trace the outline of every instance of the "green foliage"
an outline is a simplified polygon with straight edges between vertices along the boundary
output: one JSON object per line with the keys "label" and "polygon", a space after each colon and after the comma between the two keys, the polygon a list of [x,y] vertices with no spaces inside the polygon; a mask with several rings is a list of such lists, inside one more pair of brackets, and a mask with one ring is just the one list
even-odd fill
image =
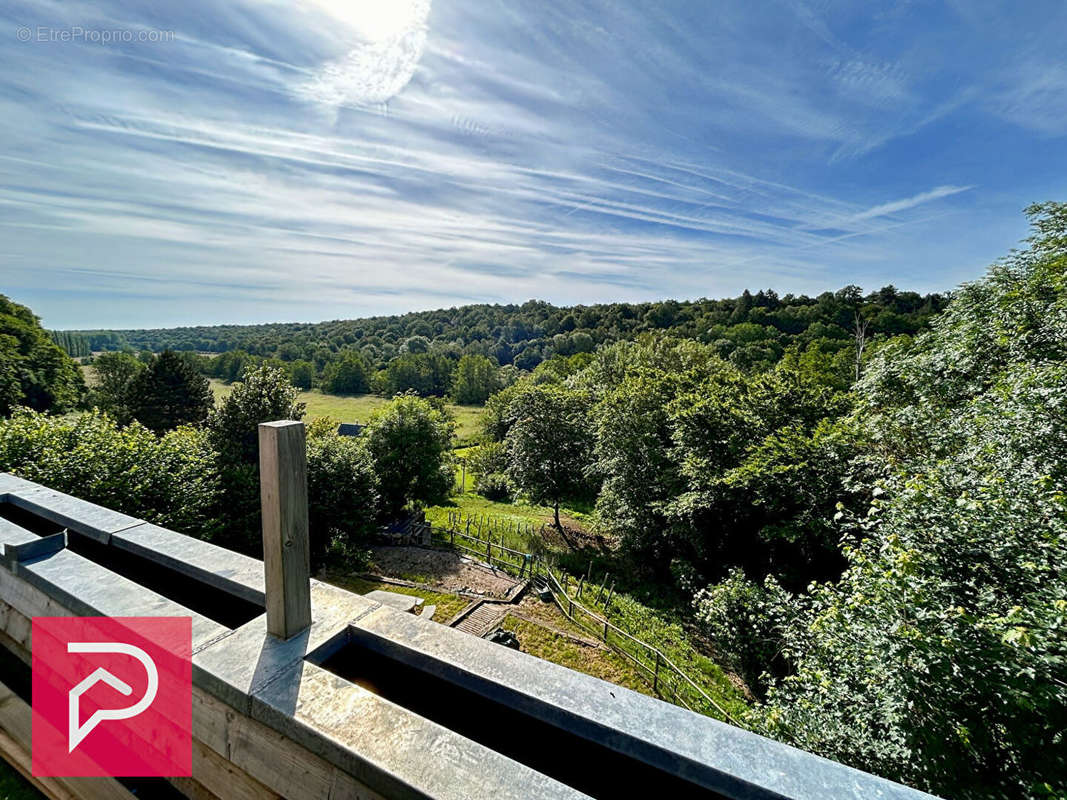
{"label": "green foliage", "polygon": [[232,390],[209,416],[206,427],[209,439],[217,455],[222,489],[217,511],[221,527],[220,544],[254,555],[261,553],[260,501],[258,463],[258,424],[265,422],[289,419],[302,419],[304,412],[303,404],[296,401],[298,392],[289,381],[285,371],[276,367],[262,366],[246,373],[244,380],[233,385]]}
{"label": "green foliage", "polygon": [[791,598],[772,576],[767,576],[762,585],[749,580],[740,569],[734,568],[721,583],[710,586],[696,595],[693,604],[704,633],[712,643],[720,660],[741,676],[753,691],[765,690],[766,672],[782,670],[783,629],[792,614]]}
{"label": "green foliage", "polygon": [[208,380],[185,357],[168,350],[153,359],[147,367],[132,376],[125,390],[125,406],[130,416],[157,433],[183,425],[204,422],[214,403]]}
{"label": "green foliage", "polygon": [[453,424],[445,412],[436,408],[429,402],[412,394],[395,397],[388,405],[374,413],[361,437],[371,455],[378,478],[382,512],[388,516],[396,516],[407,506],[419,506],[441,501],[448,495],[455,480],[451,449],[453,436]]}
{"label": "green foliage", "polygon": [[258,427],[260,423],[279,420],[301,420],[304,415],[304,404],[297,401],[298,392],[281,369],[273,367],[260,367],[246,374],[243,381],[234,384],[232,390],[206,420],[212,443],[223,461],[227,463],[257,464],[258,460]]}
{"label": "green foliage", "polygon": [[796,617],[784,629],[785,654],[794,672],[774,685],[753,719],[760,729],[817,753],[954,798],[1041,797],[1067,794],[1067,683],[1067,500],[1062,490],[1067,476],[1067,214],[1063,206],[1038,206],[1031,247],[994,266],[985,279],[962,287],[932,330],[905,344],[882,350],[858,387],[858,413],[869,438],[867,462],[884,474],[869,511],[858,518],[843,515],[855,539],[845,550],[849,567],[837,583],[820,584],[795,604]]}
{"label": "green foliage", "polygon": [[519,394],[528,389],[529,383],[525,381],[518,381],[507,386],[494,394],[487,400],[482,417],[482,423],[485,436],[489,441],[503,442],[510,427],[511,422],[507,412],[510,404]]}
{"label": "green foliage", "polygon": [[410,392],[423,396],[444,396],[451,389],[454,363],[447,357],[438,353],[422,352],[418,353],[404,353],[392,360],[380,377],[380,390],[383,395],[390,396]]}
{"label": "green foliage", "polygon": [[47,486],[191,535],[209,536],[216,530],[212,514],[218,494],[214,455],[203,432],[185,426],[159,437],[137,423],[122,428],[101,412],[84,413],[74,418],[49,416],[25,409],[0,422],[0,469]]}
{"label": "green foliage", "polygon": [[289,366],[289,373],[291,382],[299,389],[306,390],[311,390],[315,377],[315,366],[309,361],[294,361]]}
{"label": "green foliage", "polygon": [[840,569],[835,532],[829,521],[837,503],[847,495],[842,487],[857,446],[851,429],[837,422],[850,408],[847,396],[826,385],[818,376],[783,364],[771,371],[750,374],[716,356],[716,346],[658,338],[606,347],[573,382],[598,398],[595,407],[595,455],[604,481],[596,503],[600,519],[641,562],[665,575],[671,563],[683,559],[709,575],[741,563],[751,570],[780,574],[796,587]]}
{"label": "green foliage", "polygon": [[376,528],[378,505],[377,480],[373,461],[360,440],[334,435],[309,436],[307,449],[308,467],[308,492],[311,558],[313,566],[321,565],[331,552],[346,555],[359,551],[369,543]]}
{"label": "green foliage", "polygon": [[499,388],[497,377],[498,367],[494,361],[482,355],[469,354],[463,356],[458,363],[452,385],[452,398],[457,404],[480,405],[485,403],[491,394]]}
{"label": "green foliage", "polygon": [[564,499],[584,495],[589,491],[593,436],[589,419],[590,405],[584,394],[552,385],[530,387],[516,396],[508,406],[507,415],[509,422],[506,444],[508,464],[506,474],[511,484],[537,502],[546,502],[553,507],[556,527],[560,527],[559,506]]}
{"label": "green foliage", "polygon": [[69,355],[74,358],[83,358],[91,355],[88,338],[80,334],[75,333],[71,331],[49,331],[49,337]]}
{"label": "green foliage", "polygon": [[473,485],[476,492],[493,501],[505,501],[511,496],[511,487],[506,475],[508,460],[507,449],[503,443],[491,441],[470,449],[466,457],[469,471],[474,475]]}
{"label": "green foliage", "polygon": [[95,359],[92,366],[96,376],[96,384],[90,389],[89,400],[91,405],[107,412],[123,425],[129,422],[133,419],[129,404],[129,389],[134,378],[146,368],[143,362],[132,354],[124,352],[111,352],[102,354]]}
{"label": "green foliage", "polygon": [[80,404],[86,391],[80,371],[69,355],[56,344],[29,309],[0,294],[0,415],[7,415],[15,406],[23,405],[39,411],[49,410],[59,412],[71,410]]}
{"label": "green foliage", "polygon": [[367,394],[371,389],[370,368],[365,359],[361,354],[355,351],[347,351],[340,360],[327,366],[323,374],[322,387],[325,392],[343,395]]}
{"label": "green foliage", "polygon": [[806,349],[811,343],[848,365],[853,354],[852,326],[857,313],[869,321],[869,335],[876,338],[917,332],[945,305],[944,297],[899,291],[890,286],[864,296],[853,287],[838,293],[827,292],[815,298],[761,291],[730,299],[586,306],[559,308],[537,300],[518,305],[478,305],[386,317],[307,324],[197,327],[163,330],[70,332],[83,335],[93,349],[168,349],[221,353],[208,367],[210,376],[235,381],[250,364],[269,359],[311,362],[319,372],[357,349],[368,362],[368,375],[387,371],[395,359],[404,359],[376,390],[388,395],[412,389],[423,395],[445,396],[452,388],[452,371],[463,355],[479,355],[519,370],[533,370],[544,361],[554,362],[537,379],[550,382],[575,370],[564,364],[576,356],[587,356],[605,345],[654,333],[698,340],[713,346],[716,354],[745,370],[764,370],[773,366],[791,344]]}

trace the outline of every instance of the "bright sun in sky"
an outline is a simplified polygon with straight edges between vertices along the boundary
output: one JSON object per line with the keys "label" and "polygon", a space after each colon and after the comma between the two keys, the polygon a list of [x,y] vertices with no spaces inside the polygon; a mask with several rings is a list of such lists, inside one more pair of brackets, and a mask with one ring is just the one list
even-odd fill
{"label": "bright sun in sky", "polygon": [[324,10],[338,20],[352,27],[365,40],[376,42],[400,36],[424,21],[429,0],[309,0],[312,4]]}

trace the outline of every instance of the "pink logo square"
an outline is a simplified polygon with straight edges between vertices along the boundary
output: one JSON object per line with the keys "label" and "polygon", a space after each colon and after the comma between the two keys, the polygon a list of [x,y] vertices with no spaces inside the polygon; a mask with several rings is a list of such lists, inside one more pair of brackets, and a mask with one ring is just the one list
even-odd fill
{"label": "pink logo square", "polygon": [[189,776],[191,772],[191,619],[187,617],[35,617],[32,621],[32,773],[38,776]]}

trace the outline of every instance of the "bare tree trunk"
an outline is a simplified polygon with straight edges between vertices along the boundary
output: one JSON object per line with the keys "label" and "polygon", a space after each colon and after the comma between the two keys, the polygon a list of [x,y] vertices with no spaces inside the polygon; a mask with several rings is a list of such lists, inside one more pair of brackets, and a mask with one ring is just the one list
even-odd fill
{"label": "bare tree trunk", "polygon": [[555,526],[558,530],[562,532],[562,527],[559,514],[559,501],[557,500],[554,505],[554,522]]}
{"label": "bare tree trunk", "polygon": [[867,342],[866,332],[869,324],[869,320],[863,318],[858,310],[855,313],[854,326],[855,348],[855,381],[859,380],[861,373],[863,353]]}

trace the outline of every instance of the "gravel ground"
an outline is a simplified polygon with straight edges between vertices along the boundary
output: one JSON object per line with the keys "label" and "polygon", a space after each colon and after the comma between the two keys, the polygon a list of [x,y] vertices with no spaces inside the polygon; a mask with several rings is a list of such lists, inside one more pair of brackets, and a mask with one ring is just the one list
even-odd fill
{"label": "gravel ground", "polygon": [[501,571],[492,571],[454,552],[417,547],[380,546],[371,548],[372,572],[383,576],[409,580],[447,591],[463,591],[495,597],[502,597],[518,582]]}

